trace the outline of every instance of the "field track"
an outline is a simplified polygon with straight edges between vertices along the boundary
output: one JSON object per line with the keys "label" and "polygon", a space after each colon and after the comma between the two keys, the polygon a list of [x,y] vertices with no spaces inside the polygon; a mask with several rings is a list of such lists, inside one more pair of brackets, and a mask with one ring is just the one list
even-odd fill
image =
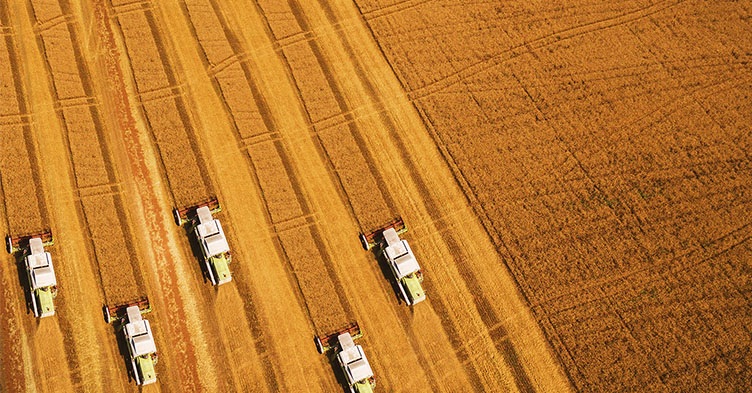
{"label": "field track", "polygon": [[[289,27],[269,17],[273,3],[259,3],[247,10],[210,0],[158,2],[91,1],[80,4],[30,2],[30,7],[14,7],[15,21],[30,34],[26,45],[10,45],[27,59],[17,72],[38,72],[48,78],[29,80],[18,88],[45,88],[32,97],[32,108],[40,108],[45,156],[27,146],[30,158],[51,156],[48,162],[66,169],[67,177],[47,176],[54,192],[60,218],[78,225],[63,225],[63,234],[79,227],[80,233],[64,243],[62,266],[69,248],[90,271],[77,278],[78,289],[85,285],[97,288],[76,304],[77,310],[89,304],[115,303],[148,294],[156,312],[149,314],[160,347],[159,390],[288,391],[302,384],[323,392],[339,389],[327,358],[316,354],[310,338],[357,320],[367,333],[362,342],[369,348],[380,387],[389,391],[534,390],[554,381],[542,370],[556,369],[542,340],[529,355],[521,355],[514,345],[529,345],[500,321],[503,305],[481,291],[471,295],[468,288],[496,287],[495,282],[457,268],[462,264],[498,257],[490,246],[466,248],[475,234],[453,235],[450,230],[475,221],[448,171],[426,173],[420,169],[443,165],[424,132],[422,145],[404,138],[405,126],[421,126],[410,104],[389,102],[399,92],[377,90],[375,85],[397,87],[393,74],[368,75],[363,66],[375,48],[353,6],[333,10],[324,4],[291,3],[283,8]],[[402,306],[383,266],[358,246],[357,233],[375,228],[401,214],[410,225],[414,247],[433,277],[425,281],[430,301],[413,313]],[[198,203],[216,195],[224,208],[220,214],[234,251],[233,284],[212,290],[185,231],[171,225],[170,208]],[[105,385],[128,390],[126,366],[113,331],[88,312],[89,340],[93,332],[105,338],[93,349],[76,339],[61,340],[61,352],[68,350],[71,379],[55,390],[81,389],[95,391]],[[96,374],[80,371],[81,352],[103,359]],[[337,32],[358,35],[372,52],[355,54],[351,41],[337,39]],[[24,372],[39,370],[33,358],[5,381],[27,381]],[[19,347],[19,358],[38,355],[34,347]],[[41,374],[32,378],[46,392],[48,379]],[[238,14],[257,22],[246,30]],[[449,205],[438,202],[449,190],[454,193]],[[502,293],[517,295],[512,281]],[[13,188],[24,195],[45,194]],[[504,274],[492,268],[482,274]],[[281,33],[292,28],[292,38]]]}
{"label": "field track", "polygon": [[[748,275],[750,227],[742,218],[749,201],[749,136],[737,130],[750,124],[745,105],[751,47],[734,39],[750,10],[736,4],[701,6],[698,1],[641,1],[552,7],[539,2],[470,2],[460,7],[443,0],[287,0],[0,0],[0,226],[13,235],[52,229],[59,291],[56,316],[36,320],[29,309],[23,268],[12,255],[0,267],[0,392],[145,392],[344,392],[344,378],[332,358],[318,354],[312,340],[357,320],[364,332],[362,343],[373,368],[379,392],[541,392],[647,390],[674,391],[691,381],[693,367],[710,366],[697,372],[699,385],[714,384],[730,392],[748,355]],[[154,310],[149,315],[159,352],[158,383],[139,388],[129,375],[130,364],[121,333],[103,321],[101,307],[148,295]],[[357,234],[374,230],[400,216],[408,226],[407,238],[423,268],[426,302],[406,307],[384,261],[361,247]],[[216,197],[222,206],[220,218],[232,250],[232,282],[213,287],[189,229],[174,225],[172,208],[191,206]],[[688,20],[736,45],[731,59],[720,44],[705,52],[691,43],[700,33],[678,27],[673,18]],[[700,347],[661,320],[672,321],[717,347]],[[711,10],[730,16],[727,36],[713,29]],[[685,344],[687,357],[672,363],[670,353]]]}

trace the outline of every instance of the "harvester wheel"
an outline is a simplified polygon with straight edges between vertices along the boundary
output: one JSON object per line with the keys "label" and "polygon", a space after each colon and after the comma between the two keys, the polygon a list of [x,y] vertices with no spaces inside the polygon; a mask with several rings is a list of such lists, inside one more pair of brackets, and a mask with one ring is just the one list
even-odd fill
{"label": "harvester wheel", "polygon": [[105,304],[103,307],[104,317],[107,324],[110,324],[111,322],[111,318],[108,307]]}
{"label": "harvester wheel", "polygon": [[371,246],[368,241],[366,235],[362,233],[360,233],[359,236],[362,246],[366,251],[370,250]]}
{"label": "harvester wheel", "polygon": [[314,339],[317,350],[319,354],[323,354],[324,353],[324,349],[321,341],[319,337],[315,337]]}
{"label": "harvester wheel", "polygon": [[12,254],[13,252],[13,248],[12,239],[10,235],[7,235],[6,238],[6,249],[9,254]]}
{"label": "harvester wheel", "polygon": [[173,210],[173,214],[175,222],[177,226],[181,226],[182,222],[181,216],[178,208],[174,208]]}

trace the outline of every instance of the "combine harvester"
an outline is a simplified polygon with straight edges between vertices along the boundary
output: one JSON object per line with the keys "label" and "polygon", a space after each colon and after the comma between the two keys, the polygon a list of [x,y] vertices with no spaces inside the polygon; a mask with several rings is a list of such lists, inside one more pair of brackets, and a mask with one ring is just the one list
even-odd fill
{"label": "combine harvester", "polygon": [[371,367],[363,351],[362,346],[354,344],[354,340],[361,338],[363,334],[357,322],[355,322],[338,331],[322,337],[315,337],[315,341],[318,352],[322,354],[331,350],[335,351],[337,360],[342,370],[351,393],[372,393],[376,385]]}
{"label": "combine harvester", "polygon": [[219,220],[213,218],[212,214],[220,212],[222,208],[215,197],[208,201],[197,205],[181,209],[175,208],[173,212],[176,224],[180,226],[187,222],[191,223],[193,232],[200,246],[202,257],[211,281],[213,285],[219,285],[232,281],[229,265],[232,259],[228,242]]}
{"label": "combine harvester", "polygon": [[422,272],[415,256],[406,240],[400,239],[399,235],[406,232],[407,228],[402,219],[398,218],[379,229],[368,234],[360,233],[360,239],[364,249],[369,250],[376,245],[380,245],[380,253],[386,261],[399,286],[403,298],[408,305],[413,305],[423,301],[426,296],[421,284],[423,280]]}
{"label": "combine harvester", "polygon": [[32,309],[36,317],[47,317],[55,314],[54,298],[57,294],[57,283],[53,263],[50,253],[44,250],[44,246],[50,246],[54,244],[52,233],[48,230],[37,234],[15,237],[7,236],[6,241],[7,251],[12,254],[22,250],[24,263],[30,290]]}
{"label": "combine harvester", "polygon": [[104,306],[105,319],[107,323],[118,322],[124,323],[117,328],[122,328],[128,349],[134,377],[138,385],[146,385],[156,382],[156,373],[154,368],[158,361],[157,351],[149,321],[142,318],[142,314],[150,312],[151,308],[148,298],[143,298],[136,301],[111,307]]}

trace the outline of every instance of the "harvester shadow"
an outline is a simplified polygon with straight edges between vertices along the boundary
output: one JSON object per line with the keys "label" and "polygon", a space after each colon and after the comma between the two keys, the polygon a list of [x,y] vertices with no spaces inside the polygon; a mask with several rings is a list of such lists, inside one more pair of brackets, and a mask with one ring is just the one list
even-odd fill
{"label": "harvester shadow", "polygon": [[33,309],[31,296],[33,296],[24,261],[24,253],[20,251],[13,253],[13,255],[17,271],[18,281],[21,288],[24,294],[24,297],[26,309],[26,314],[33,313]]}
{"label": "harvester shadow", "polygon": [[335,354],[328,352],[326,356],[330,366],[331,367],[337,381],[342,389],[342,393],[350,393],[350,389],[349,389],[345,375],[343,370],[340,366]]}
{"label": "harvester shadow", "polygon": [[383,277],[385,281],[389,283],[392,289],[392,293],[398,302],[400,304],[404,303],[399,286],[395,280],[388,261],[381,251],[382,251],[382,247],[378,246],[371,248],[371,252],[376,260],[380,268]]}
{"label": "harvester shadow", "polygon": [[206,265],[204,262],[203,255],[201,251],[201,246],[198,240],[193,233],[193,226],[189,223],[183,226],[184,232],[188,240],[194,260],[198,263],[203,278],[204,284],[209,281],[209,273]]}
{"label": "harvester shadow", "polygon": [[118,348],[119,352],[123,359],[124,365],[127,372],[129,383],[135,380],[132,374],[133,370],[132,369],[130,358],[130,354],[128,348],[128,344],[123,333],[124,325],[125,325],[124,321],[116,321],[112,323],[112,331],[116,338]]}

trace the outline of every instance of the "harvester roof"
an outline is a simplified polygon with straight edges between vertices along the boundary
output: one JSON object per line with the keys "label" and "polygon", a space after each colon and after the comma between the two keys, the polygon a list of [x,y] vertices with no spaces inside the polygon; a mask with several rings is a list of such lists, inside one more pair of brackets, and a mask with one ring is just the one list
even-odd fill
{"label": "harvester roof", "polygon": [[57,285],[53,264],[50,254],[46,252],[42,252],[41,254],[34,254],[26,256],[26,261],[27,265],[30,270],[31,287],[34,289]]}
{"label": "harvester roof", "polygon": [[211,221],[199,224],[197,228],[198,234],[203,243],[208,256],[215,256],[230,251],[230,248],[219,220],[211,220]]}
{"label": "harvester roof", "polygon": [[198,218],[200,224],[208,223],[209,222],[213,220],[212,216],[211,211],[208,206],[202,206],[196,210],[196,214]]}
{"label": "harvester roof", "polygon": [[420,270],[420,267],[406,240],[402,240],[389,246],[384,250],[388,258],[394,266],[398,277],[396,278],[400,278]]}
{"label": "harvester roof", "polygon": [[400,239],[398,234],[395,228],[389,228],[385,230],[384,230],[382,234],[386,242],[387,246],[391,246],[400,243]]}
{"label": "harvester roof", "polygon": [[130,346],[131,344],[132,353],[134,357],[156,352],[156,348],[148,320],[139,320],[141,321],[131,322],[126,325],[126,331],[131,340]]}
{"label": "harvester roof", "polygon": [[36,237],[29,240],[30,255],[37,255],[42,254],[44,253],[44,249],[43,242],[41,238]]}
{"label": "harvester roof", "polygon": [[346,374],[350,384],[372,377],[373,373],[370,365],[360,345],[356,345],[346,350],[344,350],[338,354],[341,362],[345,367]]}
{"label": "harvester roof", "polygon": [[341,350],[338,355],[341,363],[345,367],[347,376],[351,384],[373,376],[373,373],[370,366],[360,345],[355,345],[352,336],[348,333],[343,333],[337,337]]}

